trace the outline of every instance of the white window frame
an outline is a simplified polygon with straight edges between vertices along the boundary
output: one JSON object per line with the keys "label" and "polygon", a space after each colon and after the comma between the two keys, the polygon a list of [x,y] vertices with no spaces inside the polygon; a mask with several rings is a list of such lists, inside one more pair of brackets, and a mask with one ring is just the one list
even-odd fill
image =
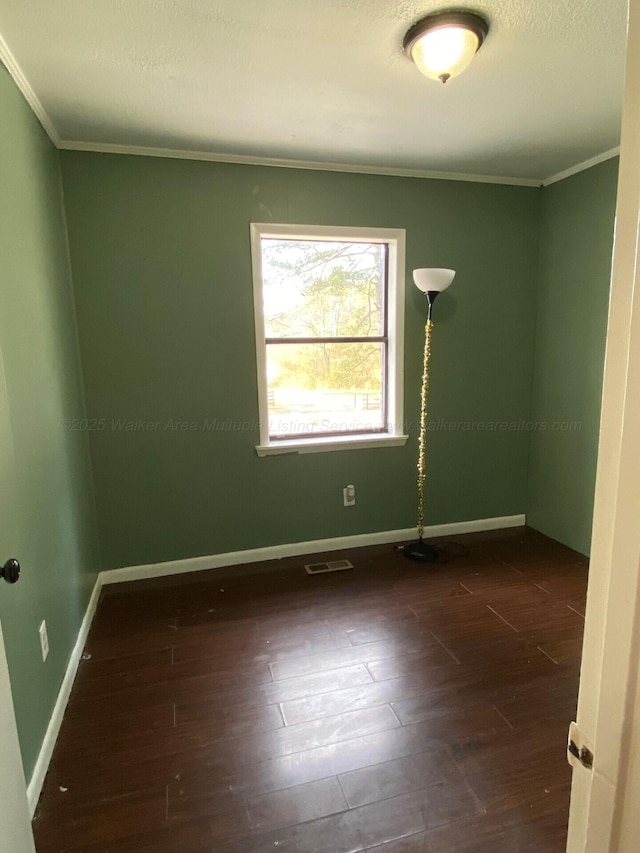
{"label": "white window frame", "polygon": [[[256,446],[257,456],[334,451],[361,448],[403,446],[409,438],[404,432],[404,300],[405,278],[405,229],[397,229],[333,226],[317,226],[267,223],[250,223],[253,282],[260,435],[260,444]],[[262,238],[374,243],[388,244],[388,297],[387,301],[388,347],[387,358],[388,368],[386,392],[387,396],[387,431],[375,434],[302,437],[275,441],[269,438],[269,419],[266,362],[266,348],[262,290]]]}

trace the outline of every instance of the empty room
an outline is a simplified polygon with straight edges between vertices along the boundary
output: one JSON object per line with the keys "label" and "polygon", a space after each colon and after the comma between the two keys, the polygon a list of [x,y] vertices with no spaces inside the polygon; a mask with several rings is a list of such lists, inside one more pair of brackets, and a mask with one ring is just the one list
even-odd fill
{"label": "empty room", "polygon": [[640,786],[640,491],[640,289],[636,284],[640,184],[640,1],[489,0],[466,7],[435,2],[191,0],[130,0],[110,4],[0,0],[0,714],[0,853],[238,853],[279,850],[294,853],[625,853],[637,850]]}

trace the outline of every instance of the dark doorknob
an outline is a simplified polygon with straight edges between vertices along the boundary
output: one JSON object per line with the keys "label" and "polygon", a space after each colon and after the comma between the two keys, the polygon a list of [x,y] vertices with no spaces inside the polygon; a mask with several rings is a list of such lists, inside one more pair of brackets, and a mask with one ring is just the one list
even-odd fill
{"label": "dark doorknob", "polygon": [[18,581],[21,569],[18,560],[14,559],[10,559],[5,562],[4,566],[0,570],[0,576],[3,577],[6,582],[12,584]]}

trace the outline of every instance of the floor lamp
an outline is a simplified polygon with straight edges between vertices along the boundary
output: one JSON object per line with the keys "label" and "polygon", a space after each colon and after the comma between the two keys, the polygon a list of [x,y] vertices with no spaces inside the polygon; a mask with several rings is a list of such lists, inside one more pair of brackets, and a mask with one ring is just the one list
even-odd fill
{"label": "floor lamp", "polygon": [[451,285],[455,276],[455,270],[439,268],[421,268],[413,271],[414,284],[425,294],[428,306],[425,336],[421,399],[418,465],[418,515],[417,524],[418,540],[406,546],[403,553],[407,558],[423,562],[435,562],[439,558],[437,549],[423,541],[424,525],[425,475],[427,424],[427,411],[429,384],[429,368],[431,351],[432,317],[433,304],[437,296]]}

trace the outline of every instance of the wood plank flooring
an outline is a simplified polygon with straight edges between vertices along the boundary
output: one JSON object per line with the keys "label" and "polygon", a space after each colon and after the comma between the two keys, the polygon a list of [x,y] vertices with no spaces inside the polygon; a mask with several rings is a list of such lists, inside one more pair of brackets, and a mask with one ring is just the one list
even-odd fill
{"label": "wood plank flooring", "polygon": [[33,825],[39,853],[241,853],[276,850],[291,853],[344,853],[367,850],[379,853],[559,853],[565,849],[570,777],[564,753],[567,729],[575,714],[588,566],[584,557],[527,528],[455,537],[469,552],[444,564],[417,564],[385,545],[339,553],[353,562],[354,571],[307,576],[303,559],[105,587],[86,648]]}

